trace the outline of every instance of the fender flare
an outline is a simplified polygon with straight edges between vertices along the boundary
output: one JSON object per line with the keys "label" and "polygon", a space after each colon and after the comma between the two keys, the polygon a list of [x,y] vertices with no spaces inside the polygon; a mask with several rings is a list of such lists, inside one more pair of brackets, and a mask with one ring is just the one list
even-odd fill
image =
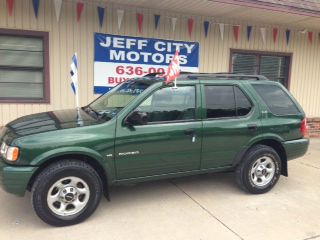
{"label": "fender flare", "polygon": [[65,155],[80,155],[88,157],[95,160],[96,163],[100,165],[104,172],[107,177],[108,182],[110,183],[112,182],[114,178],[113,174],[112,167],[109,162],[104,159],[99,153],[89,148],[81,147],[62,147],[45,152],[39,155],[30,162],[30,165],[41,167],[41,165],[42,165],[50,159],[59,157],[63,157]]}
{"label": "fender flare", "polygon": [[[267,140],[272,140],[277,142],[282,145],[282,146],[284,150],[283,141],[284,143],[284,139],[279,136],[275,134],[262,134],[260,135],[253,137],[255,138],[250,139],[246,145],[247,146],[242,147],[235,157],[232,166],[235,167],[240,163],[242,159],[250,148],[259,142]],[[281,172],[283,176],[288,176],[288,166],[286,156],[285,159],[281,158],[282,166]],[[284,154],[286,155],[285,151]]]}

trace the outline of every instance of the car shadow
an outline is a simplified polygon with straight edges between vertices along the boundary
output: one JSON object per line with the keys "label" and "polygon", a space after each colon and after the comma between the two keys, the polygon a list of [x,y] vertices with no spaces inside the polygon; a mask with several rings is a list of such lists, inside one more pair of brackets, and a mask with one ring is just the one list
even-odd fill
{"label": "car shadow", "polygon": [[186,177],[166,179],[167,180],[161,180],[116,186],[111,187],[110,192],[111,197],[110,202],[106,201],[102,204],[109,208],[120,208],[124,205],[137,201],[151,202],[163,199],[170,201],[170,198],[183,197],[189,197],[189,191],[193,191],[197,189],[212,192],[210,193],[219,195],[224,194],[228,194],[232,196],[237,196],[240,194],[246,194],[237,185],[233,173],[212,173]]}
{"label": "car shadow", "polygon": [[[200,189],[211,192],[218,195],[227,194],[235,197],[240,194],[246,194],[239,189],[235,183],[233,173],[212,173],[202,175],[162,180],[115,186],[111,187],[110,192],[111,197],[110,201],[103,198],[98,208],[93,217],[85,221],[82,225],[96,220],[103,219],[105,215],[110,215],[110,211],[115,217],[118,211],[123,211],[123,209],[129,209],[134,206],[139,206],[143,203],[145,205],[155,205],[162,201],[170,202],[171,201],[179,201],[185,198],[189,198],[188,193],[190,189]],[[5,220],[0,220],[2,227],[11,229],[20,228],[43,229],[52,228],[40,220],[35,213],[31,205],[31,195],[29,192],[22,198],[6,193],[0,190],[0,204],[1,206],[0,219],[7,219]]]}

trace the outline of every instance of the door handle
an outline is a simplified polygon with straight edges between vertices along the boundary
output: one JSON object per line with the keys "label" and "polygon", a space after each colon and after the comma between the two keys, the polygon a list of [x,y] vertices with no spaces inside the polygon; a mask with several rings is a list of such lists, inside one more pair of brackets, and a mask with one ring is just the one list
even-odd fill
{"label": "door handle", "polygon": [[248,130],[252,131],[256,131],[258,127],[257,124],[248,124],[247,126]]}
{"label": "door handle", "polygon": [[184,130],[184,132],[185,135],[191,135],[189,136],[195,135],[195,129],[188,129]]}
{"label": "door handle", "polygon": [[194,129],[186,129],[185,131],[184,129],[184,134],[192,137],[192,143],[195,143],[196,141],[196,130]]}

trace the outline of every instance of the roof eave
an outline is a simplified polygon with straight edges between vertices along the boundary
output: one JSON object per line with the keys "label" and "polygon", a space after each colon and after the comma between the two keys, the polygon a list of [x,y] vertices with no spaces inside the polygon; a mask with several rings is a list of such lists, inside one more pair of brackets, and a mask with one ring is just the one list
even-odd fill
{"label": "roof eave", "polygon": [[261,1],[253,0],[207,0],[210,2],[214,2],[228,4],[239,6],[249,7],[266,10],[278,12],[289,13],[304,16],[320,18],[320,11],[292,6],[277,4],[270,2]]}

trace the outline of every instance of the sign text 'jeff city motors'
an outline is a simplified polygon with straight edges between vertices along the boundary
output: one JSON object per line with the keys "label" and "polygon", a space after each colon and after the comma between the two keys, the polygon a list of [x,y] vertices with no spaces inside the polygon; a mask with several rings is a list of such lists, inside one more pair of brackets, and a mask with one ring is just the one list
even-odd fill
{"label": "sign text 'jeff city motors'", "polygon": [[149,73],[162,72],[166,72],[169,65],[178,47],[180,50],[180,61],[181,71],[192,72],[199,72],[199,43],[195,42],[187,42],[168,40],[123,36],[95,33],[95,47],[94,70],[94,89],[95,93],[105,93],[111,89],[119,83],[131,78],[136,77],[143,76]]}

